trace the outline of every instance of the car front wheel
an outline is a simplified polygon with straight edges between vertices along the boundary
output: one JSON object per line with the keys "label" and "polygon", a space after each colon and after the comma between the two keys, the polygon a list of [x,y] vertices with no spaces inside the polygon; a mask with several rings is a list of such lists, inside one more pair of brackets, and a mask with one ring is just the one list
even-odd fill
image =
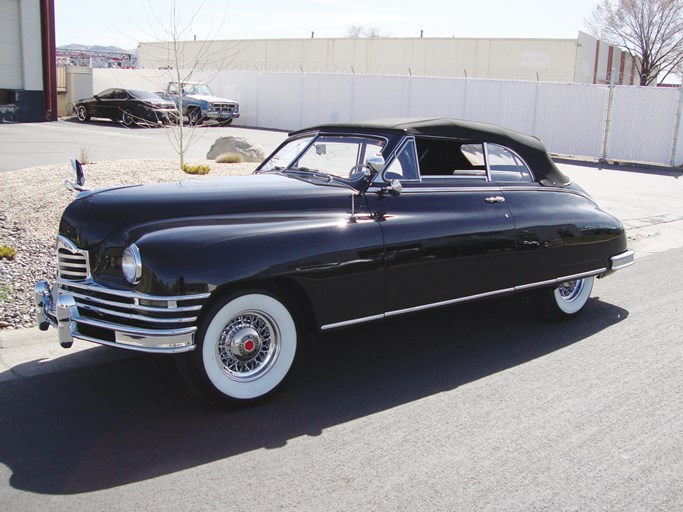
{"label": "car front wheel", "polygon": [[136,124],[134,116],[131,110],[130,109],[126,109],[122,112],[121,117],[121,121],[123,125],[127,127],[131,127],[135,125]]}
{"label": "car front wheel", "polygon": [[193,108],[188,111],[188,124],[191,126],[197,126],[201,125],[203,121],[202,117],[201,110],[197,108]]}
{"label": "car front wheel", "polygon": [[90,119],[90,115],[87,109],[84,105],[79,105],[76,109],[76,113],[77,119],[81,122],[85,122],[89,120]]}
{"label": "car front wheel", "polygon": [[543,314],[547,317],[553,320],[564,320],[572,318],[579,314],[588,301],[594,282],[594,277],[588,277],[580,279],[562,281],[559,286],[553,289],[546,289],[539,292],[534,296],[534,301]]}
{"label": "car front wheel", "polygon": [[223,406],[256,401],[269,395],[283,382],[293,364],[297,349],[297,328],[290,311],[280,300],[268,294],[255,292],[229,296],[213,305],[201,321],[197,334],[195,351],[180,356],[178,362],[181,373],[192,389],[212,405]]}

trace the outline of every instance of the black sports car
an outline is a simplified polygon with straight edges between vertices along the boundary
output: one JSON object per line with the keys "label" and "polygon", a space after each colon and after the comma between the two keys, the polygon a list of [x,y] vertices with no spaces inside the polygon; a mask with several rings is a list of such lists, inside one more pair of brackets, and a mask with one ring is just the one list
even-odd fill
{"label": "black sports car", "polygon": [[145,125],[172,122],[175,118],[177,110],[173,102],[162,98],[152,92],[135,89],[107,89],[91,98],[79,100],[74,106],[74,110],[79,121],[84,122],[92,118],[107,118],[120,123],[128,127],[135,125]]}
{"label": "black sports car", "polygon": [[[257,400],[273,392],[285,378],[300,347],[298,334],[307,329],[329,330],[515,292],[530,294],[540,312],[554,319],[572,319],[586,306],[594,280],[634,263],[621,222],[598,207],[591,197],[556,167],[539,140],[495,126],[455,120],[429,119],[324,125],[294,132],[251,176],[83,191],[62,215],[58,240],[58,279],[54,288],[44,281],[37,283],[35,294],[40,328],[58,327],[60,343],[67,348],[77,339],[133,350],[179,355],[180,372],[200,395],[212,403]],[[82,176],[73,187],[82,190]]]}

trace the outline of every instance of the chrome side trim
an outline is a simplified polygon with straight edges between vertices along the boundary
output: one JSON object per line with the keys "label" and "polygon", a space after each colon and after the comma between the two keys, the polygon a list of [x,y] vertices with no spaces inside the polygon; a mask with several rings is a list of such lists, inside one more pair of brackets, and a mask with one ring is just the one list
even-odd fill
{"label": "chrome side trim", "polygon": [[386,316],[383,314],[379,314],[366,317],[339,322],[331,324],[327,324],[320,327],[322,331],[338,328],[349,326],[370,321],[381,320]]}
{"label": "chrome side trim", "polygon": [[[457,187],[453,186],[443,187],[405,187],[402,192],[404,194],[431,193],[442,193],[465,192],[476,192],[485,193],[500,192],[501,188],[494,184],[484,187]],[[379,188],[372,187],[368,189],[367,193],[375,192],[379,192]]]}
{"label": "chrome side trim", "polygon": [[598,276],[603,274],[608,271],[606,268],[602,268],[591,271],[572,275],[560,277],[555,279],[522,285],[515,287],[515,291],[521,291],[529,289],[547,286],[558,285],[563,282],[567,281],[571,281],[583,278]]}
{"label": "chrome side trim", "polygon": [[329,330],[392,317],[415,312],[425,311],[431,309],[490,297],[497,296],[540,287],[558,285],[565,281],[570,281],[583,278],[601,275],[607,272],[606,268],[595,269],[595,270],[577,274],[569,275],[549,280],[506,288],[489,292],[462,297],[403,309],[386,312],[384,315],[380,314],[321,326],[321,331]]}
{"label": "chrome side trim", "polygon": [[390,317],[408,313],[422,311],[438,307],[479,299],[502,294],[514,292],[515,288],[513,287],[490,292],[463,297],[414,307],[391,311],[386,313],[386,317]]}
{"label": "chrome side trim", "polygon": [[[523,186],[525,185],[502,185],[500,189],[504,192],[512,192],[516,191],[525,192],[554,192],[567,193],[575,195],[586,198],[586,194],[576,190],[569,188],[556,187],[548,186],[533,186],[533,182],[531,185]],[[538,185],[537,181],[535,184]]]}

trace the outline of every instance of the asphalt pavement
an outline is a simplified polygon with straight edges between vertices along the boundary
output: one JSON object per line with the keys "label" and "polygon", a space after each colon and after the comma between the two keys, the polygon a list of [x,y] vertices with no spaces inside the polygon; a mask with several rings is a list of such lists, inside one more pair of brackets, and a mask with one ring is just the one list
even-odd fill
{"label": "asphalt pavement", "polygon": [[206,410],[183,385],[171,357],[126,354],[103,346],[75,353],[65,350],[64,363],[36,350],[31,361],[11,367],[13,377],[0,382],[0,508],[7,511],[253,510],[424,511],[678,511],[683,500],[683,400],[683,346],[680,335],[683,269],[674,263],[683,259],[683,248],[654,254],[596,284],[586,311],[574,321],[558,324],[538,320],[529,301],[520,298],[476,304],[322,335],[307,352],[282,391],[262,406],[222,413]]}
{"label": "asphalt pavement", "polygon": [[[126,127],[120,124],[109,121],[94,120],[86,123],[79,123],[71,118],[49,123],[0,124],[0,172],[68,162],[72,158],[79,158],[80,152],[87,152],[91,161],[99,161],[123,159],[176,159],[177,155],[172,143],[171,128]],[[238,136],[259,142],[267,155],[271,152],[285,139],[287,134],[281,131],[203,125],[195,128],[187,129],[186,136],[191,135],[192,141],[188,146],[186,156],[188,160],[203,160],[217,138],[225,136]]]}

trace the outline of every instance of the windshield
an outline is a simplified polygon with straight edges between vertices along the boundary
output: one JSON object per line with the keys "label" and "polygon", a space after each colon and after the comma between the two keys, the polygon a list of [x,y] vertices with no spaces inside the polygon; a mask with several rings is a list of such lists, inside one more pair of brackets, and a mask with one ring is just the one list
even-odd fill
{"label": "windshield", "polygon": [[183,84],[183,88],[184,94],[189,95],[203,95],[212,96],[213,94],[211,90],[208,85],[204,84],[197,84],[187,83]]}
{"label": "windshield", "polygon": [[368,158],[380,154],[386,144],[385,139],[372,137],[345,135],[318,135],[317,137],[309,136],[291,140],[284,145],[261,167],[260,171],[294,169],[314,171],[340,177],[347,178],[362,171],[362,166]]}

